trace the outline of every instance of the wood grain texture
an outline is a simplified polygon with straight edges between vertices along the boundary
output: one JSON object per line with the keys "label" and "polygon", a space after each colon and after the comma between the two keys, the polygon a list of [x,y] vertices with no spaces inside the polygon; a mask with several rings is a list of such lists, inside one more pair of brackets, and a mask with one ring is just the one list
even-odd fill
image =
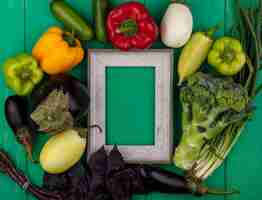
{"label": "wood grain texture", "polygon": [[[256,101],[257,109],[255,117],[248,125],[230,155],[225,165],[222,166],[208,179],[207,184],[217,188],[237,188],[241,191],[241,195],[230,196],[226,197],[222,196],[211,196],[202,198],[218,200],[223,199],[235,200],[258,199],[262,194],[260,177],[261,179],[262,163],[260,156],[262,144],[260,135],[262,110],[262,98],[260,95]],[[48,0],[6,0],[0,2],[0,16],[3,18],[2,23],[0,47],[0,63],[3,63],[5,58],[25,50],[31,52],[32,47],[40,36],[49,26],[56,25],[62,25],[54,19],[49,10]],[[222,35],[228,31],[234,21],[233,9],[234,5],[234,0],[186,0],[186,2],[191,9],[194,17],[194,30],[202,30],[224,21],[225,25],[215,36]],[[38,165],[33,164],[26,159],[26,155],[21,145],[17,144],[13,135],[5,120],[4,111],[4,100],[13,93],[5,87],[2,73],[0,79],[0,85],[1,89],[0,98],[0,127],[1,131],[0,138],[0,147],[9,152],[19,169],[25,172],[33,182],[41,185],[43,172]],[[35,198],[28,195],[8,178],[0,173],[0,196],[13,200],[30,200]],[[160,23],[161,18],[169,4],[170,0],[135,0],[145,4],[158,23]],[[92,0],[66,0],[72,5],[92,24]],[[186,195],[174,195],[160,194],[159,193],[147,195],[137,195],[132,199],[139,200],[159,200],[174,199],[179,200],[196,198]],[[72,74],[86,82],[86,69],[87,63],[84,62],[74,69]],[[111,44],[105,44],[94,41],[83,44],[87,48],[112,48]],[[37,138],[35,150],[35,156],[37,157],[46,138],[42,135]],[[242,0],[243,5],[248,6],[253,6],[257,4],[258,0]],[[130,0],[110,0],[111,7]],[[164,167],[180,173],[182,172],[170,165]],[[163,44],[158,42],[152,47],[157,48],[162,48]],[[179,135],[178,129],[174,129],[174,134]],[[179,120],[175,119],[175,123],[179,125]],[[175,50],[177,55],[180,50]]]}
{"label": "wood grain texture", "polygon": [[[2,26],[1,31],[0,58],[1,68],[2,64],[7,57],[13,56],[20,52],[24,51],[24,0],[10,0],[1,2],[0,10],[1,16],[6,20],[1,20]],[[0,99],[0,113],[1,111],[0,120],[0,127],[1,131],[0,136],[0,147],[5,149],[12,157],[15,163],[20,169],[25,170],[26,159],[26,155],[24,150],[22,146],[16,142],[14,135],[6,122],[4,114],[4,105],[6,97],[13,93],[8,89],[5,86],[3,74],[1,72],[0,81],[1,88]],[[27,198],[25,194],[14,182],[4,175],[0,174],[0,183],[1,187],[0,192],[1,197],[10,197],[13,199],[19,199],[23,200]]]}
{"label": "wood grain texture", "polygon": [[[25,2],[25,39],[24,41],[26,50],[31,53],[32,48],[39,38],[49,27],[57,25],[62,26],[62,24],[57,21],[52,15],[49,8],[49,1],[24,0]],[[92,14],[91,1],[81,0],[73,1],[75,0],[68,0],[67,2],[71,4],[87,21],[91,23],[92,19]],[[40,166],[32,163],[28,161],[25,166],[26,173],[31,180],[35,183],[41,185],[42,181],[43,172]],[[72,71],[71,74],[77,77],[83,81],[86,81],[86,62],[83,62]],[[38,158],[42,147],[48,138],[48,135],[38,135],[35,145],[34,150],[35,151],[34,156]],[[36,199],[30,195],[27,195],[27,199]],[[85,46],[85,44],[82,45]]]}
{"label": "wood grain texture", "polygon": [[[187,5],[189,6],[192,12],[194,21],[194,31],[204,31],[209,28],[215,25],[224,21],[224,17],[225,15],[224,11],[225,5],[225,1],[220,0],[215,2],[211,0],[186,0]],[[225,168],[223,164],[207,181],[207,185],[211,187],[222,188],[220,189],[225,189],[226,184],[224,178]],[[155,200],[162,200],[170,198],[174,198],[180,200],[188,199],[192,199],[196,198],[186,195],[181,195],[159,194],[154,194],[150,197]],[[146,2],[153,6],[154,6],[154,10],[153,15],[158,17],[159,12],[158,10],[165,10],[168,5],[168,1],[161,1],[161,4],[158,4],[159,1],[153,1],[147,0]],[[178,140],[178,135],[181,135],[180,130],[178,130],[180,122],[179,119],[180,117],[177,112],[179,109],[174,113],[174,119],[176,124],[176,128],[174,130],[174,134],[175,140]],[[211,199],[218,200],[226,198],[222,195],[223,196],[207,196],[203,199]],[[216,37],[224,34],[224,28],[222,27],[215,35]],[[180,171],[173,166],[167,166],[167,168],[173,171],[180,173]],[[179,50],[175,51],[177,56],[179,54]],[[175,100],[179,100],[177,96],[174,96]],[[161,6],[165,7],[165,9],[162,8]],[[175,63],[178,61],[175,59]],[[180,105],[177,102],[176,105]],[[158,21],[160,20],[156,18]]]}
{"label": "wood grain texture", "polygon": [[[47,1],[24,0],[25,2],[25,30],[25,47],[27,52],[31,53],[32,49],[34,45],[37,41],[40,36],[51,26],[56,25],[56,22],[49,11],[49,9]],[[42,185],[42,178],[43,172],[40,166],[32,163],[29,160],[26,165],[26,173],[29,178],[36,184]],[[38,133],[35,140],[34,149],[34,158],[38,158],[41,149],[47,139],[45,136]],[[27,194],[27,199],[35,199],[29,194]]]}
{"label": "wood grain texture", "polygon": [[[247,125],[241,135],[238,141],[230,153],[226,162],[226,180],[228,189],[232,188],[236,188],[240,191],[240,195],[229,196],[225,199],[232,200],[236,200],[257,199],[261,198],[262,194],[261,186],[262,168],[262,161],[260,155],[262,151],[261,129],[262,103],[262,97],[261,95],[256,98],[255,104],[257,108],[255,112],[255,115]],[[228,32],[236,20],[234,11],[232,12],[235,8],[235,4],[234,0],[226,0],[225,16],[226,20],[226,28]],[[258,5],[258,0],[245,1],[243,0],[241,2],[241,6],[248,7],[253,7]],[[261,75],[259,81],[261,84],[262,77]]]}

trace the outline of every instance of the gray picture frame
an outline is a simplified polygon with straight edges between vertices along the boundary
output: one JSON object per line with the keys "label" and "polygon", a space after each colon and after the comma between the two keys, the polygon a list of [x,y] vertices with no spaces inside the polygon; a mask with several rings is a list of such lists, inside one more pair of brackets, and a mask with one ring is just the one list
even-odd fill
{"label": "gray picture frame", "polygon": [[89,124],[98,124],[104,130],[100,134],[97,129],[91,129],[89,134],[88,145],[88,150],[90,154],[98,150],[103,144],[108,151],[112,149],[112,145],[106,145],[106,133],[104,132],[106,129],[106,94],[105,90],[106,76],[106,67],[111,66],[117,67],[118,66],[137,67],[146,66],[155,67],[155,140],[154,145],[119,145],[118,147],[125,160],[130,163],[153,163],[166,164],[171,162],[171,160],[173,149],[173,127],[172,116],[173,108],[172,104],[173,90],[173,50],[169,49],[153,49],[142,51],[135,51],[123,52],[118,50],[106,49],[88,49],[88,71],[90,95],[91,99],[90,106]]}

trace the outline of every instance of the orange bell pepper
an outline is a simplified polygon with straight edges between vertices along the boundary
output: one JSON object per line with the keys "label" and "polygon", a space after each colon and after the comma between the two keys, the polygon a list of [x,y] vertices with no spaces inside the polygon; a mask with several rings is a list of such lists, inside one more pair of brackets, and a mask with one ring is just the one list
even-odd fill
{"label": "orange bell pepper", "polygon": [[36,44],[33,49],[32,54],[38,61],[43,71],[49,74],[58,74],[63,73],[70,70],[77,65],[83,60],[84,56],[84,51],[79,40],[71,33],[64,31],[58,27],[51,27],[47,32],[43,34],[43,35]]}

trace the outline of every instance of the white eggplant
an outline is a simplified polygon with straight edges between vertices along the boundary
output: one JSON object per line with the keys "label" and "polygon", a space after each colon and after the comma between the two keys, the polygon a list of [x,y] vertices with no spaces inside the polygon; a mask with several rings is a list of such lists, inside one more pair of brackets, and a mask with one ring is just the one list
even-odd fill
{"label": "white eggplant", "polygon": [[86,147],[86,130],[80,129],[70,129],[58,134],[51,137],[44,146],[40,154],[40,163],[42,168],[47,172],[53,174],[63,173],[70,168],[79,161],[85,151]]}
{"label": "white eggplant", "polygon": [[189,8],[183,4],[177,3],[171,3],[167,9],[160,26],[161,34],[161,39],[164,44],[169,47],[176,48],[182,47],[189,39],[192,33],[193,25],[193,19],[192,14]]}

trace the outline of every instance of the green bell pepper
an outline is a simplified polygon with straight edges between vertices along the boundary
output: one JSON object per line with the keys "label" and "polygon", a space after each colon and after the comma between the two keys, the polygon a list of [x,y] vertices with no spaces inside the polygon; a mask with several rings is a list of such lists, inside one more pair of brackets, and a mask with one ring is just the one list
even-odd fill
{"label": "green bell pepper", "polygon": [[43,74],[42,70],[38,67],[38,63],[37,62],[33,57],[28,54],[24,53],[21,53],[14,57],[10,58],[7,59],[4,64],[4,70],[5,80],[8,87],[13,90],[16,94],[20,96],[24,96],[29,95],[32,91],[35,85],[39,83],[43,77],[44,74]]}
{"label": "green bell pepper", "polygon": [[246,56],[244,52],[241,44],[237,39],[225,36],[215,41],[215,42],[211,50],[208,55],[208,63],[214,67],[218,72],[224,75],[234,75],[238,73],[243,67],[246,62]]}

